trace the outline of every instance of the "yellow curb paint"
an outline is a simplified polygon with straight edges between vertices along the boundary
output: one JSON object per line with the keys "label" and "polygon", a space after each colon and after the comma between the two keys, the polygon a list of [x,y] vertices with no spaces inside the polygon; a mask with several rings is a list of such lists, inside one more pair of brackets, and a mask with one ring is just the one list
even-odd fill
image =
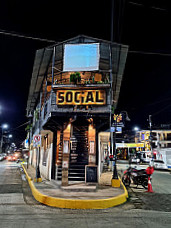
{"label": "yellow curb paint", "polygon": [[120,179],[111,179],[111,186],[117,188],[121,187],[120,186],[120,181],[121,183]]}
{"label": "yellow curb paint", "polygon": [[34,178],[34,182],[42,182],[42,178]]}
{"label": "yellow curb paint", "polygon": [[105,199],[87,200],[81,200],[75,199],[77,200],[72,199],[68,199],[52,197],[45,195],[39,192],[35,187],[32,180],[29,176],[24,166],[22,164],[23,169],[25,173],[29,184],[33,195],[36,200],[41,203],[49,206],[61,208],[78,209],[104,209],[116,206],[122,204],[127,201],[128,195],[128,193],[125,187],[121,181],[121,183],[124,189],[124,193],[116,197],[109,198]]}

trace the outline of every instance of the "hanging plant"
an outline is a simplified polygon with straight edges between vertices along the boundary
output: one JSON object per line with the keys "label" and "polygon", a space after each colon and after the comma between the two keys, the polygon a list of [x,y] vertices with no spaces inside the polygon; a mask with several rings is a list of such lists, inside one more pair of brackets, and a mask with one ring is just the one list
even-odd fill
{"label": "hanging plant", "polygon": [[31,127],[32,129],[32,124],[28,124],[26,128],[25,127],[25,131],[28,131],[26,132],[30,131]]}

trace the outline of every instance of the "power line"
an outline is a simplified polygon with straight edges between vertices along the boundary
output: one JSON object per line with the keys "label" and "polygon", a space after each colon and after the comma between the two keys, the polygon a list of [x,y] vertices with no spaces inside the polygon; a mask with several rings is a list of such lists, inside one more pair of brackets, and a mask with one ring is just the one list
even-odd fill
{"label": "power line", "polygon": [[0,30],[0,34],[1,34],[9,36],[17,37],[22,38],[34,40],[45,42],[52,43],[56,43],[56,41],[55,40],[51,40],[37,37],[28,36],[20,34],[17,33],[12,31]]}
{"label": "power line", "polygon": [[155,55],[166,56],[170,57],[171,55],[171,53],[167,53],[157,52],[152,52],[140,51],[136,51],[132,50],[130,51],[128,50],[129,53],[139,54],[148,55]]}
{"label": "power line", "polygon": [[[44,42],[56,43],[58,41],[46,39],[37,37],[28,36],[19,34],[12,31],[0,30],[0,34],[11,36],[22,38],[30,39]],[[140,54],[155,55],[170,56],[171,56],[171,53],[163,53],[153,52],[137,51],[132,50],[127,52],[131,53]]]}
{"label": "power line", "polygon": [[[128,3],[132,5],[134,5],[138,7],[144,7],[145,9],[146,5],[144,4],[143,4],[135,2],[129,1]],[[150,9],[151,9],[163,11],[167,11],[167,9],[166,8],[162,8],[154,6],[146,6]]]}
{"label": "power line", "polygon": [[8,130],[8,132],[11,132],[17,130],[17,129],[22,127],[30,123],[29,122],[29,121],[26,122],[14,128]]}
{"label": "power line", "polygon": [[29,124],[29,121],[28,121],[24,123],[15,128],[14,129],[14,130],[26,125]]}
{"label": "power line", "polygon": [[164,111],[171,106],[171,104],[170,104],[166,106],[162,109],[161,109],[158,111],[152,114],[154,116],[155,116]]}

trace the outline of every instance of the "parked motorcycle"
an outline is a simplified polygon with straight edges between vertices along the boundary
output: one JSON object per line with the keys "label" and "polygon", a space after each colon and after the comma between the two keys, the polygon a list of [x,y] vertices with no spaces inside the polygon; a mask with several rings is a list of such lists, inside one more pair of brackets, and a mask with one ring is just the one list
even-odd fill
{"label": "parked motorcycle", "polygon": [[132,180],[133,184],[137,185],[138,188],[138,185],[142,185],[146,190],[148,187],[148,176],[145,169],[141,169],[139,170],[135,168],[129,167],[128,169],[124,171],[124,174],[122,178],[122,181],[125,186],[130,186]]}

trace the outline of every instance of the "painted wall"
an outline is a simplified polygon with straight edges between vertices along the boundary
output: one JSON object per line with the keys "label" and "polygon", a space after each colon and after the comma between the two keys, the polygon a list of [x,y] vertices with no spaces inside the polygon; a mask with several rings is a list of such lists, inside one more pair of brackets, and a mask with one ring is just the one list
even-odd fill
{"label": "painted wall", "polygon": [[[42,145],[40,149],[40,163],[39,161],[40,174],[44,176],[43,177],[49,180],[51,180],[51,176],[52,162],[53,144],[53,134],[52,132],[48,132],[48,136],[49,136],[48,140],[48,144],[46,150],[45,149],[43,142],[43,134],[42,137]],[[39,149],[33,148],[30,151],[29,164],[33,166],[36,170],[37,154],[37,150]],[[35,170],[35,174],[36,176],[36,172]],[[47,135],[47,132],[46,133]]]}
{"label": "painted wall", "polygon": [[49,148],[47,149],[46,154],[47,152],[46,165],[45,164],[43,161],[44,150],[43,146],[41,149],[40,162],[40,171],[41,175],[43,175],[46,179],[51,180],[51,176],[52,160],[52,152],[53,144],[51,143]]}

